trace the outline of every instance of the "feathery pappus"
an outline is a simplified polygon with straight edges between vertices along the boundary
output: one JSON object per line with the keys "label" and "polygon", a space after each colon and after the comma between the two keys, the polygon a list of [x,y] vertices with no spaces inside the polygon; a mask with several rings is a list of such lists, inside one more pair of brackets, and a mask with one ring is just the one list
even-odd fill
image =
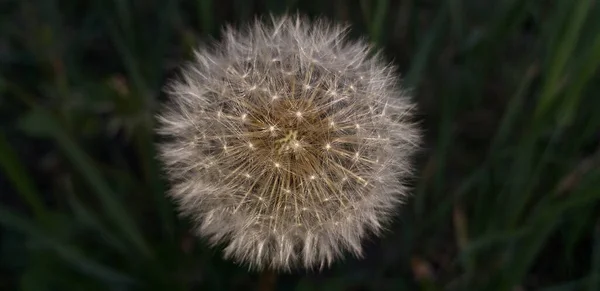
{"label": "feathery pappus", "polygon": [[224,256],[253,269],[289,270],[300,267],[311,269],[328,266],[347,251],[359,257],[362,253],[361,241],[368,235],[378,235],[407,195],[406,179],[410,176],[412,159],[420,139],[418,128],[410,119],[414,107],[395,70],[365,41],[347,39],[347,27],[321,19],[312,21],[302,16],[279,16],[266,21],[258,20],[242,29],[227,28],[221,41],[197,50],[195,58],[168,87],[169,100],[160,111],[157,131],[166,138],[160,145],[160,156],[172,185],[169,193],[182,214],[194,220],[197,234],[215,245],[224,245]]}

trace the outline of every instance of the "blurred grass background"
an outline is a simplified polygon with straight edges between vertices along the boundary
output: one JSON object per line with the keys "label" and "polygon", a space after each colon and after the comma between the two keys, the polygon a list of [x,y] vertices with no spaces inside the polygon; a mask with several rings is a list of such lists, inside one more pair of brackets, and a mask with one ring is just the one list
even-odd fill
{"label": "blurred grass background", "polygon": [[426,141],[418,163],[413,196],[400,212],[384,238],[368,241],[365,260],[349,258],[322,273],[300,273],[279,275],[276,290],[600,290],[600,21],[600,2],[593,0],[347,0],[100,0],[78,1],[46,0],[1,0],[0,7],[0,290],[251,290],[259,287],[259,276],[220,258],[220,252],[188,234],[189,222],[178,218],[164,192],[168,186],[155,159],[153,114],[164,97],[163,85],[181,63],[189,59],[196,44],[220,38],[220,28],[227,23],[242,24],[256,15],[299,11],[312,16],[321,15],[352,24],[352,37],[365,36],[377,45],[400,69],[418,104]]}

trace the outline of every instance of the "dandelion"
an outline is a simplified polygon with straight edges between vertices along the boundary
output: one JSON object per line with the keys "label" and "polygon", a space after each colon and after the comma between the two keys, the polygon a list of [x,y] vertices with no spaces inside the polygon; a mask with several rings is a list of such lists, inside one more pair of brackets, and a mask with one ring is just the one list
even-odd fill
{"label": "dandelion", "polygon": [[346,38],[347,28],[323,20],[311,21],[300,16],[282,16],[267,22],[258,20],[245,30],[225,29],[223,40],[212,47],[198,49],[193,62],[184,68],[180,77],[170,83],[168,92],[171,99],[160,112],[158,132],[166,137],[160,146],[161,159],[172,183],[170,194],[182,214],[193,219],[199,236],[207,239],[212,245],[224,245],[224,256],[253,269],[289,270],[299,267],[311,269],[329,266],[346,253],[362,256],[361,241],[369,235],[379,235],[407,194],[406,180],[410,173],[410,163],[420,138],[416,126],[410,121],[413,105],[400,85],[394,68],[390,66],[363,41],[351,41]]}

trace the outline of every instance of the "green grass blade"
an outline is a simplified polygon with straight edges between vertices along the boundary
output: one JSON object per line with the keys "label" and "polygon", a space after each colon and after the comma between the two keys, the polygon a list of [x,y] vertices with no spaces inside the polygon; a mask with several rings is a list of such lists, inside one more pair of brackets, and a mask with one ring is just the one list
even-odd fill
{"label": "green grass blade", "polygon": [[590,272],[590,277],[588,289],[590,291],[600,290],[600,215],[596,221],[594,232],[594,242],[592,248],[592,264]]}
{"label": "green grass blade", "polygon": [[251,20],[252,15],[254,12],[253,10],[254,0],[234,0],[233,7],[232,7],[234,12],[236,16],[236,20],[240,21],[240,22],[244,23]]}
{"label": "green grass blade", "polygon": [[[127,105],[134,109],[136,121],[133,137],[147,188],[152,194],[155,200],[158,211],[163,223],[162,227],[167,236],[171,237],[174,232],[174,216],[169,203],[164,194],[164,186],[160,177],[152,136],[153,124],[153,112],[156,102],[157,91],[161,86],[158,81],[162,76],[161,57],[166,49],[165,45],[168,41],[170,32],[168,15],[176,15],[175,1],[167,1],[161,10],[164,14],[157,21],[159,28],[156,32],[156,40],[158,44],[153,46],[151,51],[144,55],[136,54],[134,40],[126,37],[116,22],[107,20],[110,36],[115,46],[127,71],[128,78],[132,83],[131,104]],[[149,58],[153,61],[143,61],[144,57]],[[123,13],[130,11],[125,9]]]}
{"label": "green grass blade", "polygon": [[440,44],[447,28],[447,18],[448,20],[447,6],[443,5],[438,11],[437,14],[429,31],[419,42],[415,55],[412,59],[412,62],[409,70],[405,76],[404,83],[407,88],[413,88],[419,85],[430,59],[435,51],[440,48]]}
{"label": "green grass blade", "polygon": [[207,35],[211,35],[216,32],[213,30],[215,29],[214,24],[215,24],[213,16],[213,0],[197,0],[197,14],[199,18],[200,22],[202,26],[201,28],[203,33]]}
{"label": "green grass blade", "polygon": [[600,30],[595,38],[594,42],[586,53],[586,57],[583,58],[583,65],[576,71],[578,72],[573,78],[573,83],[567,88],[562,109],[562,113],[560,116],[560,126],[565,127],[571,124],[575,118],[576,110],[580,102],[581,97],[587,83],[593,78],[595,73],[600,66]]}
{"label": "green grass blade", "polygon": [[[155,157],[158,156],[154,144],[150,131],[153,126],[149,126],[144,128],[140,128],[136,134],[135,137],[140,159],[144,169],[145,183],[150,189],[154,199],[155,204],[154,204],[161,218],[164,234],[169,237],[164,238],[169,239],[173,238],[175,219],[174,212],[169,200],[165,194],[165,187],[160,176],[160,171],[158,162]],[[153,123],[148,120],[149,125]]]}
{"label": "green grass blade", "polygon": [[297,3],[300,0],[267,0],[265,3],[267,10],[275,15],[278,15],[286,12],[290,12],[290,13],[294,12],[294,8],[296,7]]}
{"label": "green grass blade", "polygon": [[132,49],[132,45],[129,44],[123,34],[119,30],[117,24],[111,21],[107,21],[107,23],[112,41],[116,48],[126,69],[129,79],[132,83],[132,88],[137,95],[146,97],[143,99],[135,99],[136,105],[140,108],[144,108],[149,105],[145,102],[151,97],[146,81],[141,71],[138,61],[135,57],[134,51]]}
{"label": "green grass blade", "polygon": [[114,235],[111,230],[107,228],[104,224],[93,212],[93,211],[87,208],[77,199],[73,193],[69,193],[68,198],[68,202],[73,212],[74,217],[73,218],[77,220],[79,224],[103,237],[107,241],[109,245],[117,250],[121,253],[126,255],[130,253],[126,247],[117,236]]}
{"label": "green grass blade", "polygon": [[384,33],[384,26],[388,9],[389,11],[389,0],[378,0],[375,5],[375,9],[373,17],[371,19],[369,26],[369,32],[372,42],[380,46],[384,45],[383,37]]}
{"label": "green grass blade", "polygon": [[132,21],[132,17],[131,0],[114,0],[113,2],[115,6],[116,12],[116,18],[118,23],[119,23],[126,38],[130,40],[134,40],[136,36],[134,28],[134,21]]}
{"label": "green grass blade", "polygon": [[530,65],[516,92],[510,100],[500,123],[500,125],[490,145],[490,154],[497,154],[500,146],[506,143],[510,133],[513,131],[518,117],[521,116],[526,95],[534,79],[539,73],[538,69],[536,65]]}
{"label": "green grass blade", "polygon": [[559,217],[566,211],[573,208],[598,202],[600,199],[600,168],[589,174],[576,190],[568,194],[569,196],[565,199],[554,199],[554,202],[549,197],[547,201],[541,201],[531,214],[530,223],[526,226],[530,231],[528,236],[522,241],[518,243],[513,256],[513,260],[509,262],[510,268],[505,269],[504,277],[501,280],[504,287],[509,288],[520,282],[531,266],[549,236],[559,221]]}
{"label": "green grass blade", "polygon": [[10,210],[0,206],[0,223],[6,227],[22,233],[26,235],[30,238],[45,244],[61,258],[66,262],[72,266],[75,270],[87,275],[92,276],[108,283],[115,283],[131,285],[137,283],[134,279],[118,271],[109,268],[85,257],[81,252],[74,248],[58,241],[50,237],[32,223],[25,218],[19,216]]}
{"label": "green grass blade", "polygon": [[491,17],[491,21],[481,30],[475,29],[464,43],[461,50],[466,53],[469,52],[474,56],[476,56],[478,61],[490,62],[488,65],[492,64],[497,52],[502,46],[503,41],[518,29],[523,19],[527,14],[527,10],[530,6],[533,0],[506,0],[495,2],[500,6],[495,8],[496,12]]}
{"label": "green grass blade", "polygon": [[[531,171],[523,171],[523,174],[518,178],[514,179],[521,182],[519,188],[514,187],[512,190],[513,195],[508,198],[511,201],[510,208],[507,212],[511,214],[507,224],[512,227],[516,225],[521,218],[526,215],[526,208],[533,198],[534,191],[543,177],[544,171],[548,165],[548,161],[554,149],[554,146],[560,135],[560,131],[554,131],[538,159],[535,164],[528,162],[535,154],[536,149],[533,143],[536,141],[535,137],[528,139],[531,143],[524,147],[524,153],[521,159],[525,162],[525,166],[522,167]],[[514,171],[518,172],[518,167]]]}
{"label": "green grass blade", "polygon": [[556,53],[552,57],[551,63],[548,69],[548,73],[545,79],[537,106],[534,113],[534,120],[539,121],[550,109],[554,104],[556,98],[561,90],[561,79],[564,75],[566,67],[578,42],[581,30],[593,3],[593,0],[582,0],[575,2],[576,6],[570,19],[568,28],[565,34],[559,44]]}
{"label": "green grass blade", "polygon": [[471,256],[474,256],[480,251],[493,246],[510,244],[523,237],[527,234],[526,230],[521,229],[514,231],[500,232],[487,234],[487,235],[478,237],[476,240],[471,240],[467,246],[465,246],[460,254],[461,258],[467,259]]}
{"label": "green grass blade", "polygon": [[30,176],[19,161],[16,153],[8,143],[3,133],[0,131],[0,167],[5,173],[14,186],[17,192],[29,206],[37,219],[43,222],[47,214],[47,210],[42,199],[42,197],[36,188],[33,180],[31,180]]}
{"label": "green grass blade", "polygon": [[462,0],[447,0],[447,5],[449,6],[450,18],[452,25],[452,29],[454,34],[457,39],[462,39],[464,30],[464,25],[463,20],[465,19]]}
{"label": "green grass blade", "polygon": [[107,216],[129,241],[136,247],[139,252],[148,257],[151,256],[150,250],[143,238],[142,234],[136,226],[133,219],[128,212],[119,201],[115,198],[115,194],[104,180],[99,170],[95,167],[90,159],[80,147],[63,131],[58,123],[51,114],[40,108],[35,108],[23,121],[24,127],[35,128],[52,137],[64,154],[89,185],[92,192],[96,194]]}
{"label": "green grass blade", "polygon": [[559,285],[545,288],[541,289],[541,291],[580,291],[585,285],[585,284],[588,280],[588,278],[584,278],[582,279],[576,280],[563,283]]}

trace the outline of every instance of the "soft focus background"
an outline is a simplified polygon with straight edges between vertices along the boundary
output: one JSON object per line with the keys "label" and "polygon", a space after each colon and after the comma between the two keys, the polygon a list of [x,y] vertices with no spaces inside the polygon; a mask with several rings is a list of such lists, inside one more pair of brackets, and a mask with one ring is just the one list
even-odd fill
{"label": "soft focus background", "polygon": [[[1,0],[0,13],[0,290],[329,290],[600,290],[600,41],[600,1],[591,0],[351,0],[100,0],[78,1],[44,0]],[[383,238],[368,240],[365,260],[349,258],[322,273],[304,272],[277,276],[277,286],[260,284],[260,276],[221,258],[220,250],[208,248],[206,243],[188,235],[189,221],[178,217],[164,194],[168,185],[156,160],[153,117],[164,96],[165,81],[176,73],[177,66],[190,59],[196,44],[220,38],[220,28],[227,23],[241,24],[265,13],[302,12],[313,16],[322,15],[352,24],[352,37],[365,37],[375,43],[401,70],[405,85],[413,90],[426,140],[417,164],[413,195]]]}

